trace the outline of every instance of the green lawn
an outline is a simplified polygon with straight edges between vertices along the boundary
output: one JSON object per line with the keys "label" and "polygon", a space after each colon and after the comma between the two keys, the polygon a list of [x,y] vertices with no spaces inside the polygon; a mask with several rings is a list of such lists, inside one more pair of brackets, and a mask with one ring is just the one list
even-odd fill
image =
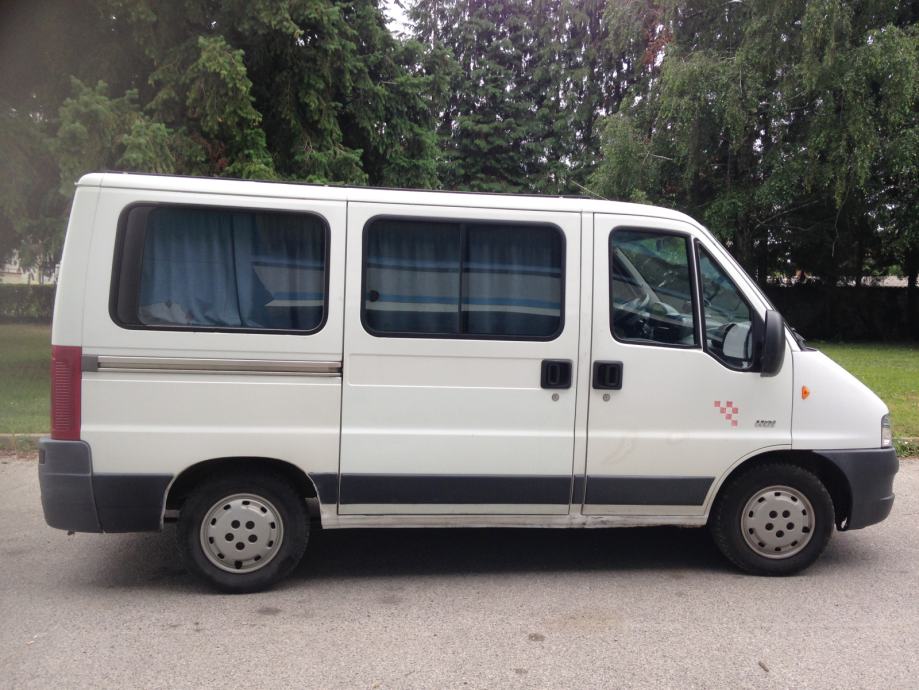
{"label": "green lawn", "polygon": [[49,427],[49,412],[50,326],[41,325],[0,324],[0,433],[45,433]]}
{"label": "green lawn", "polygon": [[[0,324],[0,433],[42,433],[49,429],[49,385],[50,327],[41,325]],[[912,345],[814,343],[814,345],[854,374],[882,397],[891,409],[895,437],[919,438],[919,346]]]}

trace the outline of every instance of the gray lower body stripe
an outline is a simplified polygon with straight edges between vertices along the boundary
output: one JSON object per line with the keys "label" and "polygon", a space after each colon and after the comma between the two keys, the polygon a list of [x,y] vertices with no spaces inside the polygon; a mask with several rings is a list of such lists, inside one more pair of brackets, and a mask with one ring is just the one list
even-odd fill
{"label": "gray lower body stripe", "polygon": [[346,474],[341,477],[340,500],[343,504],[568,504],[571,486],[571,476],[447,475],[354,475]]}
{"label": "gray lower body stripe", "polygon": [[714,477],[682,476],[625,476],[619,477],[597,476],[587,476],[585,503],[595,505],[660,505],[699,506],[703,504],[711,485],[714,481]]}
{"label": "gray lower body stripe", "polygon": [[343,474],[340,479],[335,473],[314,473],[309,476],[316,486],[321,502],[328,504],[373,504],[392,505],[405,504],[422,505],[443,504],[566,505],[570,504],[617,505],[665,505],[702,506],[714,477],[649,476],[601,477],[566,476],[508,475],[418,475],[396,474]]}
{"label": "gray lower body stripe", "polygon": [[324,504],[333,505],[338,503],[339,487],[339,475],[336,473],[310,473],[309,477],[315,486],[320,502]]}

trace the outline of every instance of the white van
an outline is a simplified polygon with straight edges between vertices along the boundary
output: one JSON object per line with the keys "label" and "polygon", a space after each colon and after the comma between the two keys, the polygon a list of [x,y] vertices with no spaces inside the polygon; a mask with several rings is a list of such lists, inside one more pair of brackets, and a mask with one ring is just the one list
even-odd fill
{"label": "white van", "polygon": [[41,442],[39,471],[45,520],[55,528],[86,532],[153,531],[176,519],[180,554],[190,569],[223,591],[261,590],[291,572],[304,553],[311,522],[325,527],[608,527],[654,525],[709,526],[723,554],[746,572],[789,575],[814,562],[836,528],[857,529],[883,520],[891,511],[897,466],[887,407],[871,391],[788,329],[760,290],[709,232],[685,215],[664,208],[585,199],[405,191],[107,173],[86,175],[77,185],[63,256],[53,319],[52,437]]}

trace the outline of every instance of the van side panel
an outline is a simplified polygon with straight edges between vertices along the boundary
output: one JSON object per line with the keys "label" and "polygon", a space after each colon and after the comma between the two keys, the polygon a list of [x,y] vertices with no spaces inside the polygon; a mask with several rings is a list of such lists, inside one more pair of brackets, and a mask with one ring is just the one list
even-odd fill
{"label": "van side panel", "polygon": [[[835,362],[819,351],[807,350],[793,353],[795,374],[794,389],[793,448],[804,450],[881,448],[881,419],[890,410],[870,389]],[[807,388],[806,397],[801,391]]]}
{"label": "van side panel", "polygon": [[[97,223],[88,255],[88,277],[81,343],[84,357],[82,439],[91,446],[93,477],[112,475],[153,475],[174,477],[195,464],[217,458],[269,458],[291,463],[309,475],[337,475],[340,414],[345,205],[343,201],[318,201],[105,188],[100,199]],[[319,215],[328,226],[328,281],[325,324],[314,334],[164,330],[121,327],[113,321],[109,308],[118,219],[127,207],[138,203],[191,205],[251,210],[301,212]],[[84,310],[73,304],[76,314]]]}

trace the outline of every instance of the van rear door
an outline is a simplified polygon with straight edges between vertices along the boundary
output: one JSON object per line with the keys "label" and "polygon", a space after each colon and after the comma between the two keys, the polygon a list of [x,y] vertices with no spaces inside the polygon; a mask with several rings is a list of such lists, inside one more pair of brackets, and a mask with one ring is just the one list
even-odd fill
{"label": "van rear door", "polygon": [[579,317],[580,213],[567,213],[349,203],[339,512],[343,514],[563,514],[569,511],[573,460]]}

